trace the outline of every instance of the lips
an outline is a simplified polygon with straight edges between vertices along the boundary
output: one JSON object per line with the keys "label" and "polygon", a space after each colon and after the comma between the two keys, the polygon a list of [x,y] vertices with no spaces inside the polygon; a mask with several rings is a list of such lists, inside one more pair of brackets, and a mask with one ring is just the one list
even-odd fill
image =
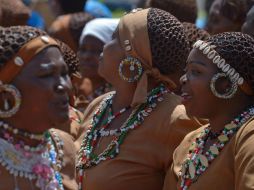
{"label": "lips", "polygon": [[69,106],[69,98],[64,98],[60,99],[59,101],[57,101],[55,105],[59,108],[64,110],[68,110]]}
{"label": "lips", "polygon": [[192,97],[191,95],[185,92],[184,91],[181,95],[182,99],[182,102],[183,104],[188,102]]}

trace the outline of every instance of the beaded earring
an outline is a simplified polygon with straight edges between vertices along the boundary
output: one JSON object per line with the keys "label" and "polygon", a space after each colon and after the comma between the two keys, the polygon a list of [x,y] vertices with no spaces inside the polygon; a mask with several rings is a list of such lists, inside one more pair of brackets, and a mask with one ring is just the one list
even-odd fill
{"label": "beaded earring", "polygon": [[0,118],[7,118],[12,116],[16,114],[20,107],[21,103],[21,95],[19,91],[15,86],[8,84],[9,85],[5,84],[4,85],[0,83],[0,93],[7,92],[5,93],[10,93],[14,98],[14,103],[13,107],[10,108],[10,106],[6,98],[4,101],[4,110],[1,110],[0,108]]}
{"label": "beaded earring", "polygon": [[[210,84],[210,88],[213,94],[217,97],[223,99],[229,99],[233,97],[237,91],[238,86],[236,81],[233,80],[224,73],[218,73],[214,75],[211,80]],[[222,94],[217,91],[215,86],[216,82],[219,78],[229,78],[229,79],[231,83],[232,84],[230,88],[226,93]]]}
{"label": "beaded earring", "polygon": [[[141,63],[138,59],[134,58],[135,57],[128,56],[126,59],[122,60],[119,66],[119,74],[122,79],[130,83],[133,82],[138,81],[142,74],[143,70]],[[129,66],[129,70],[131,74],[130,75],[132,76],[128,77],[123,74],[123,70],[124,66]]]}

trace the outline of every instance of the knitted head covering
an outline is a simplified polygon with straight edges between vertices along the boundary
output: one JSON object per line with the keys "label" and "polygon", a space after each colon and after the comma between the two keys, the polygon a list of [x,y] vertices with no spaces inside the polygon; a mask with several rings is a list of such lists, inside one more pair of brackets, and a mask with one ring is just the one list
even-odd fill
{"label": "knitted head covering", "polygon": [[47,47],[54,46],[59,48],[59,44],[53,39],[49,37],[46,33],[38,29],[32,27],[26,26],[15,26],[6,28],[1,27],[0,30],[0,81],[4,83],[10,83],[15,77],[30,60],[37,54]]}
{"label": "knitted head covering", "polygon": [[24,5],[21,0],[0,0],[0,25],[5,27],[17,25],[25,25],[30,16],[30,12],[29,8]]}
{"label": "knitted head covering", "polygon": [[140,61],[145,71],[142,75],[141,79],[138,82],[132,105],[144,102],[147,95],[147,74],[157,80],[165,83],[173,89],[176,85],[166,76],[178,72],[184,68],[189,51],[189,45],[188,40],[185,35],[183,26],[176,18],[166,11],[154,8],[149,9],[141,10],[134,10],[130,13],[122,17],[119,24],[119,38],[121,45],[126,51],[126,56],[132,56]]}
{"label": "knitted head covering", "polygon": [[65,15],[59,16],[52,24],[49,29],[49,34],[55,38],[56,38],[64,42],[69,46],[76,52],[78,48],[79,39],[83,29],[87,22],[88,22],[94,18],[89,14],[82,12],[78,12],[80,13],[76,13]]}
{"label": "knitted head covering", "polygon": [[204,29],[197,28],[195,24],[186,22],[181,23],[183,24],[185,33],[186,34],[190,44],[190,49],[194,43],[198,40],[204,40],[204,41],[208,39],[210,35],[207,31],[203,30]]}
{"label": "knitted head covering", "polygon": [[254,39],[248,35],[238,32],[224,32],[226,33],[221,33],[210,37],[207,41],[198,40],[192,47],[198,49],[209,59],[217,66],[220,71],[227,76],[234,85],[238,85],[245,94],[253,96],[254,94],[254,78],[253,74],[254,70]]}
{"label": "knitted head covering", "polygon": [[196,5],[196,1],[194,0],[149,0],[147,4],[148,7],[152,7],[161,9],[171,13],[173,15],[177,18],[182,22],[189,22],[194,23],[196,18],[196,14],[197,10]]}
{"label": "knitted head covering", "polygon": [[118,25],[119,21],[119,19],[107,18],[97,18],[87,23],[82,32],[79,43],[80,45],[82,44],[85,37],[89,35],[99,39],[101,41],[105,44],[112,40],[112,35],[113,33],[116,29]]}

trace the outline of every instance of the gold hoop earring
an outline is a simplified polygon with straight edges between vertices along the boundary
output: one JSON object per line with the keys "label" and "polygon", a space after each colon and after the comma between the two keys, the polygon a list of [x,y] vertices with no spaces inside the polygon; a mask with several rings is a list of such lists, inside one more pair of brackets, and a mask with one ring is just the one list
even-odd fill
{"label": "gold hoop earring", "polygon": [[[119,66],[119,74],[122,79],[130,83],[133,82],[138,81],[141,76],[143,72],[143,69],[141,63],[138,59],[134,58],[135,57],[128,56],[126,59],[122,60]],[[126,77],[123,73],[123,67],[125,66],[129,66],[129,71],[132,73],[134,73],[137,68],[137,74],[131,77]]]}
{"label": "gold hoop earring", "polygon": [[16,114],[20,107],[21,103],[21,95],[19,91],[15,86],[11,85],[10,85],[4,84],[6,85],[0,85],[0,93],[5,92],[10,93],[14,98],[14,104],[12,108],[11,109],[7,99],[4,99],[4,110],[1,110],[0,108],[0,118],[8,118]]}
{"label": "gold hoop earring", "polygon": [[[218,73],[216,74],[215,74],[211,80],[210,84],[210,88],[213,94],[217,97],[223,99],[228,99],[232,98],[235,94],[238,88],[238,86],[236,82],[237,81],[234,81],[224,73]],[[228,92],[227,92],[223,94],[222,94],[217,91],[215,86],[216,82],[219,78],[229,78],[230,82],[232,83],[231,87]]]}

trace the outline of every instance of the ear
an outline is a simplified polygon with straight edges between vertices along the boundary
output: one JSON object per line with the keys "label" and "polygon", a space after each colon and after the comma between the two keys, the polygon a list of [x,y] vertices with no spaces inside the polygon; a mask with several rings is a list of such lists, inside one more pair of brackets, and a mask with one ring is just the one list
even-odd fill
{"label": "ear", "polygon": [[231,90],[232,84],[232,83],[228,77],[226,78],[222,77],[224,78],[219,78],[216,83],[216,88],[218,92],[223,94],[226,93],[230,88]]}

